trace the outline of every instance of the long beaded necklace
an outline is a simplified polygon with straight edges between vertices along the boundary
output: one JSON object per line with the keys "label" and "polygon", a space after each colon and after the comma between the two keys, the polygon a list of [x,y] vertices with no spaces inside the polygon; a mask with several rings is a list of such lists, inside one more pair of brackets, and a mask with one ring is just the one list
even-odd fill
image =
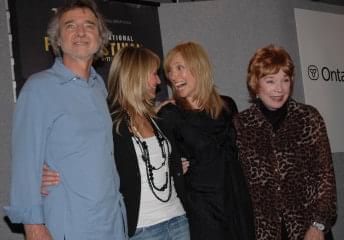
{"label": "long beaded necklace", "polygon": [[[143,139],[136,127],[132,124],[130,116],[128,114],[128,126],[132,131],[132,136],[139,147],[142,155],[142,160],[144,161],[146,169],[146,173],[149,187],[154,196],[161,202],[167,202],[170,200],[172,191],[171,176],[169,170],[169,161],[171,157],[171,151],[168,139],[166,137],[161,131],[153,119],[149,117],[147,119],[151,124],[153,128],[154,134],[158,141],[159,146],[161,150],[161,155],[163,160],[159,166],[153,166],[150,160],[150,156],[148,148],[146,141],[142,140]],[[165,183],[160,187],[156,186],[154,179],[154,172],[163,168],[164,167],[166,168],[165,173]],[[167,197],[168,198],[164,199],[157,194],[164,192],[168,188],[169,193]]]}

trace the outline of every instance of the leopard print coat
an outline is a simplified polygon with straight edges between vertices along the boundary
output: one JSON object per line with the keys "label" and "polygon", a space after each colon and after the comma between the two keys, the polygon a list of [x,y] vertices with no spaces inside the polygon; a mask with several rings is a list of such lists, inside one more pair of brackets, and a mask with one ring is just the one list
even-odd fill
{"label": "leopard print coat", "polygon": [[308,105],[302,104],[290,99],[288,106],[288,114],[274,133],[272,126],[260,111],[258,106],[254,104],[248,109],[238,114],[234,121],[237,131],[237,145],[239,149],[239,157],[243,164],[244,171],[247,179],[254,209],[256,234],[257,240],[280,240],[281,225],[283,220],[290,240],[297,240],[302,239],[313,221],[325,224],[327,230],[333,225],[336,214],[336,194],[334,173],[329,142],[324,121],[316,109]]}

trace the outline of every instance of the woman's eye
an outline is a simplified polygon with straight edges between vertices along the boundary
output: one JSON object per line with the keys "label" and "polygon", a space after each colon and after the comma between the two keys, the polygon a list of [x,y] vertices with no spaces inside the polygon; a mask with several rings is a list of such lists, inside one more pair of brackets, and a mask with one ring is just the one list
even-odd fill
{"label": "woman's eye", "polygon": [[178,65],[177,68],[179,70],[184,70],[186,68],[182,65]]}

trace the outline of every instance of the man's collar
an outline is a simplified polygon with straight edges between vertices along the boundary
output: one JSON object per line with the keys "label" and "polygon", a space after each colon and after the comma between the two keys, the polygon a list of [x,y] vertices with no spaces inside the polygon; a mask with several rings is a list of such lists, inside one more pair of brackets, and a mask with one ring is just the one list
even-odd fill
{"label": "man's collar", "polygon": [[73,80],[82,80],[86,82],[88,82],[89,86],[94,86],[95,82],[97,78],[97,74],[94,68],[92,66],[90,70],[90,75],[88,79],[84,79],[81,77],[72,72],[72,71],[63,64],[62,59],[61,57],[56,57],[55,60],[55,62],[52,68],[53,68],[53,70],[62,75],[64,76],[58,79],[62,85]]}

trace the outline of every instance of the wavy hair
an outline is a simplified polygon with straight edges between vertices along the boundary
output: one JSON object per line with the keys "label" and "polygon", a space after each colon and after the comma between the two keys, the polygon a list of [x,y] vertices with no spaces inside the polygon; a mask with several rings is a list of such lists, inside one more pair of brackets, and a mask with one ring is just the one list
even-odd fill
{"label": "wavy hair", "polygon": [[103,56],[105,47],[108,42],[110,32],[107,27],[104,19],[97,6],[95,2],[91,0],[71,0],[73,1],[68,1],[65,5],[57,9],[56,13],[54,15],[51,19],[48,25],[47,32],[48,37],[54,53],[57,56],[62,56],[63,54],[61,48],[58,43],[60,38],[60,20],[63,15],[67,12],[78,8],[85,9],[89,9],[96,16],[98,24],[98,29],[100,37],[100,46],[98,50],[95,54],[95,59]]}
{"label": "wavy hair", "polygon": [[250,101],[254,102],[259,89],[259,79],[263,78],[264,76],[278,73],[281,69],[291,80],[291,88],[290,94],[292,93],[294,82],[294,64],[292,59],[286,50],[280,47],[271,44],[269,45],[258,49],[250,60],[247,71],[247,81],[246,79],[247,86],[250,96]]}

